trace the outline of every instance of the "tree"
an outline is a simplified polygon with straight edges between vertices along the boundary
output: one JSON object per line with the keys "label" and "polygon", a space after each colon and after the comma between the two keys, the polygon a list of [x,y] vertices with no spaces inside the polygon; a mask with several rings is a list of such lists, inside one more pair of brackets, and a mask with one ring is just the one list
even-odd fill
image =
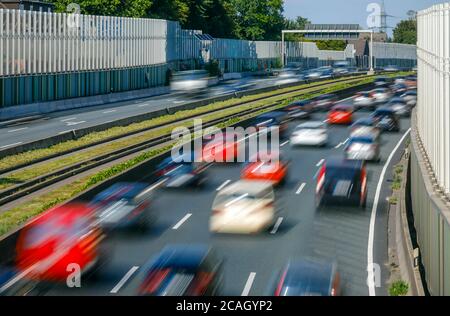
{"label": "tree", "polygon": [[[152,2],[151,0],[80,0],[76,2],[79,6],[82,14],[114,16],[139,17],[145,17],[147,9],[151,6]],[[51,2],[55,4],[55,8],[57,12],[67,12],[69,4],[73,3],[73,0],[52,0]]]}
{"label": "tree", "polygon": [[409,19],[407,20],[403,20],[397,24],[397,25],[393,31],[393,42],[397,43],[410,44],[414,44],[414,46],[417,42],[417,21],[414,19]]}
{"label": "tree", "polygon": [[233,6],[228,2],[224,0],[212,0],[206,8],[205,14],[207,21],[204,30],[207,33],[217,38],[228,38],[235,37],[235,11]]}
{"label": "tree", "polygon": [[281,36],[281,31],[284,25],[283,10],[283,0],[232,0],[232,4],[236,11],[235,19],[236,27],[236,34],[240,39],[259,40],[279,40]]}
{"label": "tree", "polygon": [[153,3],[147,11],[148,16],[153,18],[157,18],[175,21],[179,21],[181,24],[185,24],[187,22],[189,11],[187,4],[182,0],[153,0]]}
{"label": "tree", "polygon": [[[284,29],[287,30],[294,30],[305,29],[306,25],[311,23],[309,19],[299,16],[294,20],[289,19],[285,19],[284,24]],[[290,41],[298,41],[303,42],[308,40],[305,40],[304,34],[299,33],[295,33],[291,34],[287,33],[285,37],[285,40]]]}

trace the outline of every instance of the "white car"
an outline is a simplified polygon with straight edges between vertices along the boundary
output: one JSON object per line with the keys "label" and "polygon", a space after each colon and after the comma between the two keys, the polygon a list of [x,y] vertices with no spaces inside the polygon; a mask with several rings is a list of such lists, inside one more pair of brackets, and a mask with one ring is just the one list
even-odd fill
{"label": "white car", "polygon": [[417,102],[417,91],[415,90],[408,90],[408,91],[401,95],[401,97],[407,104],[407,105],[412,107],[416,106]]}
{"label": "white car", "polygon": [[376,104],[383,104],[388,102],[392,95],[389,89],[385,88],[378,88],[372,91],[371,90],[371,95],[375,100]]}
{"label": "white car", "polygon": [[365,91],[363,92],[358,92],[353,101],[355,110],[357,109],[361,109],[361,108],[365,109],[370,108],[368,109],[374,110],[376,106],[375,101],[375,99],[371,96],[370,92]]}
{"label": "white car", "polygon": [[325,123],[318,121],[311,121],[298,125],[292,134],[290,138],[290,142],[291,146],[325,146],[328,141],[328,133],[327,126]]}
{"label": "white car", "polygon": [[277,210],[275,204],[275,195],[272,182],[266,181],[253,181],[241,180],[222,189],[217,195],[213,203],[210,221],[210,231],[214,233],[227,233],[246,234],[262,232],[273,225],[276,217]]}

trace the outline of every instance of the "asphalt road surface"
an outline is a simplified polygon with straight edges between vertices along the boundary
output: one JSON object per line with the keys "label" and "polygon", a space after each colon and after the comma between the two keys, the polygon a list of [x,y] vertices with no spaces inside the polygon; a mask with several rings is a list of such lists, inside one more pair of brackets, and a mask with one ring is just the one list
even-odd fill
{"label": "asphalt road surface", "polygon": [[174,93],[158,96],[135,100],[71,110],[56,112],[34,121],[25,122],[20,124],[8,125],[0,128],[0,150],[26,143],[68,132],[82,128],[90,127],[125,118],[155,111],[169,107],[175,106],[217,96],[233,93],[237,91],[242,91],[266,87],[275,84],[278,78],[257,78],[249,77],[240,79],[226,81],[217,86],[212,87],[203,93],[197,94]]}
{"label": "asphalt road surface", "polygon": [[[380,266],[381,274],[375,289],[377,295],[387,295],[387,280],[389,276],[387,252],[387,214],[388,204],[386,200],[390,193],[391,166],[398,161],[403,147],[397,145],[405,141],[410,124],[409,119],[401,119],[401,133],[387,133],[382,135],[382,159],[380,163],[368,164],[368,199],[366,209],[335,206],[317,212],[315,206],[315,176],[321,164],[330,156],[343,156],[343,144],[349,136],[349,128],[345,126],[330,126],[330,140],[327,148],[293,148],[287,143],[281,142],[283,153],[291,162],[287,183],[277,190],[277,196],[283,207],[278,226],[260,235],[245,236],[241,235],[219,236],[211,234],[208,226],[212,203],[218,188],[230,181],[239,180],[242,164],[214,165],[208,170],[210,175],[206,187],[201,189],[165,191],[158,195],[154,207],[159,216],[153,228],[147,234],[117,235],[114,239],[114,246],[109,263],[103,267],[95,279],[82,280],[81,288],[68,288],[63,285],[51,288],[46,294],[53,295],[136,295],[138,286],[143,279],[143,265],[166,245],[176,243],[198,243],[212,245],[225,260],[225,280],[224,295],[238,295],[246,294],[251,296],[266,295],[268,285],[276,271],[282,269],[290,258],[315,257],[336,261],[341,274],[343,295],[370,295],[367,281],[368,251],[373,249],[373,261]],[[377,209],[373,209],[374,200],[379,182],[380,186]],[[372,213],[374,217],[373,227],[373,244],[369,242]],[[314,114],[314,120],[326,120],[326,113]],[[301,122],[295,120],[289,124],[289,133]],[[369,115],[369,112],[356,112],[355,119]],[[392,159],[385,169],[385,176],[381,178],[382,171],[392,153]]]}

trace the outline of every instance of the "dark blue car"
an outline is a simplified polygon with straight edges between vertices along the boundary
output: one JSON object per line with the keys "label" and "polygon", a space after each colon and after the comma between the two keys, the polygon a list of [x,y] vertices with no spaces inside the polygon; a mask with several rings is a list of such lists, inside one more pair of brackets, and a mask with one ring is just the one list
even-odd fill
{"label": "dark blue car", "polygon": [[388,131],[399,132],[400,130],[400,122],[398,116],[392,108],[388,107],[380,107],[372,114],[372,118],[374,119],[376,123],[375,126],[379,128],[383,131]]}
{"label": "dark blue car", "polygon": [[316,203],[319,208],[326,205],[343,205],[347,204],[354,205],[365,208],[367,196],[367,174],[364,160],[349,160],[338,157],[331,157],[322,166],[317,176],[316,199]]}
{"label": "dark blue car", "polygon": [[144,230],[148,228],[155,218],[154,213],[151,208],[152,197],[151,187],[146,183],[132,183],[122,182],[117,183],[95,196],[91,203],[92,206],[96,208],[97,216],[101,227],[108,230],[132,228],[136,227]]}
{"label": "dark blue car", "polygon": [[144,269],[145,273],[144,279],[139,288],[139,295],[166,296],[211,296],[219,294],[223,279],[222,268],[223,264],[222,260],[218,258],[213,250],[205,245],[180,245],[167,245],[163,250],[147,263]]}
{"label": "dark blue car", "polygon": [[184,155],[176,159],[169,157],[163,160],[157,167],[157,176],[161,179],[165,180],[164,186],[168,188],[176,188],[190,186],[201,186],[206,180],[206,171],[209,164],[202,162],[196,162],[194,155]]}
{"label": "dark blue car", "polygon": [[304,260],[291,261],[287,266],[280,274],[278,281],[272,288],[270,295],[275,296],[336,296],[340,295],[340,277],[335,263],[331,263],[315,259],[302,259]]}

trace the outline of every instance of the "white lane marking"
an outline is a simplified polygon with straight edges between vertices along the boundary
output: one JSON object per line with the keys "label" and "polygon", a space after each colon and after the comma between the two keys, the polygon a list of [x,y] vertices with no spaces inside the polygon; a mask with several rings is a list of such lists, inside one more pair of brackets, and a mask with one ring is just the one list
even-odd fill
{"label": "white lane marking", "polygon": [[226,180],[225,182],[216,189],[216,191],[220,191],[225,187],[232,181],[230,180]]}
{"label": "white lane marking", "polygon": [[316,167],[320,167],[325,161],[326,160],[322,159],[316,164]]}
{"label": "white lane marking", "polygon": [[299,195],[304,189],[306,185],[306,183],[302,183],[299,187],[297,191],[296,192],[297,195]]}
{"label": "white lane marking", "polygon": [[63,131],[58,133],[59,135],[71,132],[73,132],[73,130],[65,130],[67,131]]}
{"label": "white lane marking", "polygon": [[115,110],[110,110],[102,112],[104,114],[113,113],[117,111]]}
{"label": "white lane marking", "polygon": [[2,149],[6,148],[11,147],[22,144],[22,142],[18,142],[16,143],[5,145],[0,147],[0,149]]}
{"label": "white lane marking", "polygon": [[110,293],[114,294],[118,293],[118,292],[122,287],[130,278],[139,268],[139,266],[133,266],[124,276],[119,282],[110,292]]}
{"label": "white lane marking", "polygon": [[193,214],[189,213],[181,219],[181,220],[171,229],[176,230],[184,224],[184,222],[186,222],[192,215]]}
{"label": "white lane marking", "polygon": [[78,122],[69,122],[67,124],[66,122],[67,126],[72,126],[82,124],[87,122],[85,121],[80,121]]}
{"label": "white lane marking", "polygon": [[279,217],[274,226],[271,232],[269,233],[273,234],[277,234],[276,233],[278,230],[284,218],[283,217]]}
{"label": "white lane marking", "polygon": [[368,274],[367,284],[369,289],[369,296],[376,296],[375,286],[374,281],[373,258],[374,238],[376,217],[378,205],[379,200],[384,179],[387,169],[390,164],[393,157],[402,143],[409,133],[410,133],[411,129],[407,129],[409,130],[405,133],[389,156],[382,170],[377,187],[374,200],[370,221],[368,241],[368,253],[367,251],[368,264],[367,268]]}
{"label": "white lane marking", "polygon": [[149,103],[145,103],[138,105],[138,107],[144,107],[150,105]]}
{"label": "white lane marking", "polygon": [[28,129],[28,127],[24,127],[24,128],[13,129],[13,130],[8,131],[8,133],[11,133],[20,131]]}
{"label": "white lane marking", "polygon": [[73,120],[77,119],[75,118],[77,117],[72,117],[70,118],[69,118],[61,120],[61,122],[65,122]]}
{"label": "white lane marking", "polygon": [[289,141],[286,141],[279,146],[282,147],[283,147],[289,143]]}
{"label": "white lane marking", "polygon": [[179,104],[183,103],[186,101],[175,101],[172,103]]}
{"label": "white lane marking", "polygon": [[337,149],[341,147],[342,147],[342,146],[347,144],[349,140],[349,139],[348,137],[345,141],[340,143],[336,146],[335,145],[335,149]]}
{"label": "white lane marking", "polygon": [[241,296],[248,296],[248,295],[250,291],[255,278],[256,274],[255,272],[251,272],[248,278],[242,293]]}

